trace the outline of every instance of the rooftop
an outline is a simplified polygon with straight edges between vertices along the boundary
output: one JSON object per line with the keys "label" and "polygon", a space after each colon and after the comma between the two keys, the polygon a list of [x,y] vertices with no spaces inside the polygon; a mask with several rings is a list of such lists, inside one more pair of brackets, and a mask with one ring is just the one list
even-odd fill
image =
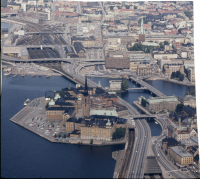
{"label": "rooftop", "polygon": [[191,157],[193,156],[182,147],[180,146],[174,146],[176,147],[171,147],[172,152],[173,151],[182,158],[185,157]]}

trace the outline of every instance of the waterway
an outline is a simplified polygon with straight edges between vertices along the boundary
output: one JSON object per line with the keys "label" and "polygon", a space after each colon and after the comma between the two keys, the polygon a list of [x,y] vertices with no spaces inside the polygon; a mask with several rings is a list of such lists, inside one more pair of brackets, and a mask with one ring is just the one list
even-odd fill
{"label": "waterway", "polygon": [[[30,177],[39,178],[37,177],[46,178],[62,178],[66,177],[77,178],[94,178],[98,177],[103,178],[112,178],[115,166],[115,160],[112,159],[112,152],[116,150],[120,150],[124,148],[124,145],[106,146],[100,147],[82,146],[67,144],[52,143],[29,131],[20,126],[17,125],[9,120],[12,117],[23,108],[24,101],[28,98],[31,100],[38,97],[44,96],[46,90],[59,90],[65,87],[71,86],[75,87],[75,84],[64,78],[59,76],[52,76],[49,78],[36,76],[36,77],[27,76],[23,77],[18,75],[13,79],[13,75],[5,76],[2,73],[2,85],[1,108],[1,176],[8,178],[26,178]],[[141,92],[129,92],[120,94],[122,98],[131,104],[135,100],[141,95],[147,98],[151,96],[149,93]],[[161,127],[153,121],[149,123],[152,132],[152,136],[160,135],[161,131]],[[100,80],[103,87],[109,86],[109,78],[89,78],[96,82]],[[188,91],[189,87],[183,87],[182,84],[180,89],[173,88],[175,94],[180,94]],[[164,89],[159,89],[164,92],[166,82],[160,82],[160,86]],[[130,87],[134,87],[134,84],[130,81],[128,81]],[[159,80],[156,84],[159,86]]]}

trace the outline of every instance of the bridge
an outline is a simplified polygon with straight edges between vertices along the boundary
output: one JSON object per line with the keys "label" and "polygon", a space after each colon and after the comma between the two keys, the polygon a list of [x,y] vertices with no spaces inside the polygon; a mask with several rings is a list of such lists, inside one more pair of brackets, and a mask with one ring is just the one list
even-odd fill
{"label": "bridge", "polygon": [[149,88],[145,87],[142,87],[140,88],[128,88],[127,91],[132,90],[144,90]]}
{"label": "bridge", "polygon": [[159,97],[163,96],[167,96],[166,95],[157,89],[145,82],[145,81],[137,79],[133,77],[130,77],[131,82],[132,81],[135,81],[136,84],[140,84],[140,86],[145,87],[152,93]]}
{"label": "bridge", "polygon": [[64,34],[64,32],[56,31],[43,31],[39,32],[26,32],[24,33],[28,35],[37,34]]}
{"label": "bridge", "polygon": [[[84,62],[104,62],[105,64],[105,59],[88,59],[84,58],[86,59],[78,58],[48,58],[32,59],[23,59],[15,57],[13,57],[5,55],[3,55],[2,53],[1,58],[7,61],[14,62],[63,62],[61,61],[66,62],[70,62],[74,60],[78,60]],[[42,47],[44,47],[43,45]],[[39,46],[38,47],[39,49]]]}

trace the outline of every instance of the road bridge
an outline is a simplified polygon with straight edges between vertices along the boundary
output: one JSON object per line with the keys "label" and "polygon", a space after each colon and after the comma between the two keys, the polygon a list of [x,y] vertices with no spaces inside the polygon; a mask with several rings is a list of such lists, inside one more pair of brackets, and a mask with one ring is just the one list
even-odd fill
{"label": "road bridge", "polygon": [[149,88],[145,87],[142,87],[140,88],[128,88],[127,91],[134,90],[144,90]]}
{"label": "road bridge", "polygon": [[157,89],[145,82],[145,81],[137,79],[138,78],[130,77],[130,80],[136,82],[134,83],[139,84],[143,87],[146,87],[149,91],[159,97],[163,96],[167,96],[166,95]]}
{"label": "road bridge", "polygon": [[39,32],[26,32],[24,33],[28,35],[37,34],[64,34],[64,32],[56,31],[43,31]]}
{"label": "road bridge", "polygon": [[[1,58],[7,61],[14,62],[63,62],[61,61],[66,62],[70,62],[74,60],[76,60],[82,62],[104,62],[105,64],[105,59],[90,59],[74,58],[48,58],[32,59],[22,59],[17,57],[13,57],[5,55],[2,54]],[[29,47],[32,48],[32,46]],[[43,45],[42,47],[44,47]]]}

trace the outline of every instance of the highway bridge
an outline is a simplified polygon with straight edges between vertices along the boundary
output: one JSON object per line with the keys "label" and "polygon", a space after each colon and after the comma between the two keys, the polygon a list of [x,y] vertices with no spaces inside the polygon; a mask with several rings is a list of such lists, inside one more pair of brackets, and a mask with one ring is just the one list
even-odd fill
{"label": "highway bridge", "polygon": [[24,59],[16,57],[13,57],[5,55],[2,54],[1,57],[3,59],[6,61],[15,62],[28,62],[26,63],[35,62],[63,62],[61,61],[66,62],[70,62],[74,60],[76,60],[82,62],[104,62],[105,64],[105,59],[90,59],[82,58],[84,59],[78,58],[48,58],[32,59]]}
{"label": "highway bridge", "polygon": [[146,88],[152,93],[159,97],[163,96],[167,96],[166,95],[157,89],[145,82],[145,81],[137,79],[138,78],[130,77],[130,80],[135,82],[136,84],[140,84],[141,86]]}
{"label": "highway bridge", "polygon": [[127,91],[134,90],[144,90],[149,88],[145,87],[142,87],[140,88],[128,88]]}

